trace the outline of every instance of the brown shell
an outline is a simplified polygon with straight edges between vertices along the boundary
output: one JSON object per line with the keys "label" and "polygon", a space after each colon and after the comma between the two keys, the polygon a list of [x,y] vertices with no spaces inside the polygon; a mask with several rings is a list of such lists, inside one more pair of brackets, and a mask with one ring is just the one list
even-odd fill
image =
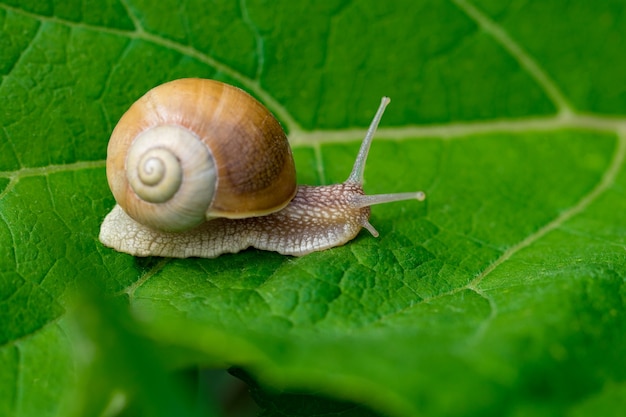
{"label": "brown shell", "polygon": [[206,210],[206,218],[218,217],[241,218],[267,214],[285,207],[296,193],[296,182],[294,162],[287,138],[278,122],[264,106],[248,94],[240,89],[217,81],[204,79],[179,79],[156,87],[148,92],[130,107],[120,120],[113,132],[108,146],[107,175],[110,187],[118,203],[132,216],[127,207],[143,203],[128,184],[125,167],[127,151],[135,137],[146,130],[159,125],[175,125],[191,130],[204,142],[211,152],[218,170],[218,177],[215,194],[210,205]]}

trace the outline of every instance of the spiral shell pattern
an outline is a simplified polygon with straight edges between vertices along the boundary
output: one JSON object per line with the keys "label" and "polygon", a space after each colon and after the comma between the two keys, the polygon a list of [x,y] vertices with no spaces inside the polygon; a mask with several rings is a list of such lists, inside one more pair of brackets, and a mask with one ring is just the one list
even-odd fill
{"label": "spiral shell pattern", "polygon": [[107,158],[107,179],[116,201],[132,219],[151,228],[171,232],[178,232],[194,228],[209,219],[217,217],[242,218],[263,215],[279,210],[286,206],[296,193],[295,167],[287,139],[279,123],[266,108],[244,91],[217,81],[201,79],[179,79],[153,88],[130,107],[117,124],[109,142]]}
{"label": "spiral shell pattern", "polygon": [[178,190],[182,181],[182,168],[179,160],[169,149],[161,148],[147,150],[139,159],[138,165],[130,169],[132,165],[127,164],[127,173],[131,186],[138,195],[142,195],[145,201],[157,203],[161,203],[169,200]]}
{"label": "spiral shell pattern", "polygon": [[215,191],[216,177],[215,163],[208,148],[194,133],[183,127],[170,125],[159,125],[142,132],[133,142],[129,148],[126,161],[126,175],[131,188],[144,204],[139,205],[132,216],[142,223],[162,230],[175,231],[186,230],[205,221],[205,213],[212,200]]}

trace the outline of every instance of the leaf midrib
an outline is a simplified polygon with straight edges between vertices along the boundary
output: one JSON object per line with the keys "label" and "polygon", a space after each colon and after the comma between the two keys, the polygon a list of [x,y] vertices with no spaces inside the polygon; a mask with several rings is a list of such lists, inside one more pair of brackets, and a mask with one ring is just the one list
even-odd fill
{"label": "leaf midrib", "polygon": [[[552,132],[569,129],[581,129],[600,132],[610,132],[621,135],[626,131],[626,118],[618,118],[606,116],[580,115],[573,114],[541,118],[532,118],[516,120],[496,120],[485,122],[454,123],[423,126],[409,126],[378,129],[376,141],[402,141],[416,139],[431,139],[454,140],[482,134],[507,133]],[[289,140],[294,147],[319,149],[319,145],[338,143],[350,143],[362,140],[368,129],[349,129],[323,130],[319,129],[290,135]],[[46,175],[58,172],[76,171],[84,169],[101,168],[105,166],[105,160],[95,160],[63,164],[54,164],[38,167],[26,167],[12,171],[0,171],[0,178],[6,178],[16,180],[27,177]],[[4,193],[0,193],[1,199]]]}

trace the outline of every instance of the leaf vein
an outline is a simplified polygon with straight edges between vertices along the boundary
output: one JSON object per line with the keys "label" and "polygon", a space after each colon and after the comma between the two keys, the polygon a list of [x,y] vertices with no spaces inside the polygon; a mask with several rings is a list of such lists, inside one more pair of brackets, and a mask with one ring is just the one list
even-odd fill
{"label": "leaf vein", "polygon": [[469,2],[465,0],[452,0],[466,15],[476,22],[479,27],[487,33],[506,50],[511,54],[511,55],[541,87],[557,108],[560,113],[569,114],[573,113],[572,106],[560,90],[556,83],[536,61],[533,57],[526,52],[504,29],[485,14]]}
{"label": "leaf vein", "polygon": [[7,126],[3,126],[3,131],[8,143],[10,147],[11,153],[14,160],[17,161],[17,165],[22,168],[24,165],[21,160],[21,155],[16,150],[14,141],[11,139],[11,135],[8,133]]}
{"label": "leaf vein", "polygon": [[246,0],[240,0],[240,4],[241,16],[244,23],[250,28],[253,33],[255,37],[256,46],[257,62],[257,67],[255,75],[255,78],[258,82],[262,76],[265,63],[265,45],[264,40],[257,26],[256,26],[251,18]]}
{"label": "leaf vein", "polygon": [[[4,224],[9,232],[10,240],[9,244],[11,249],[10,248],[13,259],[15,267],[16,272],[18,268],[18,261],[16,251],[16,246],[17,248],[14,232],[10,226],[10,225],[4,214],[4,212],[0,210],[0,219]],[[5,192],[0,193],[0,201],[5,196]],[[11,188],[11,183],[8,184],[5,190]],[[10,182],[14,182],[13,180]]]}
{"label": "leaf vein", "polygon": [[539,229],[535,232],[508,249],[495,261],[469,283],[466,287],[472,289],[477,289],[482,280],[499,266],[520,251],[529,246],[549,233],[558,228],[570,219],[582,212],[613,184],[618,173],[624,161],[624,157],[626,153],[626,130],[622,130],[618,132],[617,145],[612,159],[600,181],[589,193],[585,195],[574,205],[560,213],[556,218]]}
{"label": "leaf vein", "polygon": [[[96,160],[94,161],[83,161],[67,164],[53,164],[45,166],[29,168],[24,168],[14,171],[0,171],[0,178],[6,178],[18,180],[22,178],[46,175],[61,172],[65,172],[78,171],[88,169],[97,169],[105,167],[105,160]],[[6,190],[0,195],[0,199],[4,193],[5,195]]]}
{"label": "leaf vein", "polygon": [[136,27],[135,31],[115,29],[62,19],[57,17],[40,15],[3,4],[0,7],[40,21],[45,21],[70,27],[80,28],[97,32],[113,34],[119,36],[146,41],[196,59],[222,72],[252,91],[268,106],[287,127],[290,132],[298,132],[302,130],[299,124],[281,103],[261,87],[259,81],[251,79],[233,68],[217,60],[191,46],[180,43],[146,31],[142,26],[137,16],[132,13],[129,6],[122,2],[128,11],[131,19]]}
{"label": "leaf vein", "polygon": [[6,186],[0,193],[0,200],[1,200],[8,194],[12,191],[15,186],[18,180],[14,177],[9,177],[10,179],[9,183]]}
{"label": "leaf vein", "polygon": [[[47,173],[44,177],[46,186],[45,186],[49,199],[52,210],[52,212],[56,214],[56,216],[66,229],[71,232],[72,228],[68,225],[62,212],[58,210],[55,195],[50,184],[50,178]],[[55,264],[59,259],[55,259]],[[46,276],[50,271],[48,270]]]}
{"label": "leaf vein", "polygon": [[120,0],[120,2],[125,9],[127,13],[128,16],[133,23],[136,32],[144,32],[143,26],[142,25],[137,15],[133,10],[131,6],[129,5],[127,0]]}
{"label": "leaf vein", "polygon": [[474,334],[469,337],[469,344],[476,345],[482,338],[487,331],[490,325],[494,320],[497,317],[498,311],[497,305],[494,299],[481,290],[476,288],[468,287],[468,289],[472,291],[488,302],[490,309],[489,315],[479,324]]}
{"label": "leaf vein", "polygon": [[115,72],[120,66],[120,64],[130,49],[132,42],[129,40],[124,46],[116,60],[114,62],[112,67],[108,69],[107,73],[106,78],[102,84],[102,87],[98,95],[98,96],[94,99],[100,103],[107,120],[107,124],[111,127],[111,122],[108,116],[108,112],[106,111],[106,107],[103,105],[102,100],[105,94],[105,92],[109,90],[113,76]]}
{"label": "leaf vein", "polygon": [[[10,76],[12,72],[18,65],[24,56],[29,52],[32,45],[35,40],[38,36],[42,27],[41,22],[37,22],[38,25],[32,37],[28,42],[27,46],[20,51],[19,55],[11,64],[9,68],[5,72],[2,76],[2,82]],[[2,85],[1,81],[0,85]]]}
{"label": "leaf vein", "polygon": [[[501,132],[520,133],[547,131],[547,132],[568,129],[583,129],[595,131],[609,131],[613,132],[626,129],[626,118],[586,114],[560,114],[555,116],[543,117],[532,117],[521,119],[496,119],[488,121],[470,122],[456,122],[445,124],[419,125],[409,125],[401,127],[382,127],[377,130],[376,141],[388,140],[395,141],[407,139],[422,139],[441,138],[445,140],[461,138],[468,136]],[[366,133],[366,128],[360,129],[323,129],[291,133],[289,139],[293,146],[312,146],[312,144],[348,143],[361,140]]]}
{"label": "leaf vein", "polygon": [[147,271],[141,276],[133,283],[115,294],[117,296],[127,294],[130,300],[133,300],[135,291],[139,288],[152,277],[162,270],[172,259],[170,258],[163,258],[156,264],[152,268]]}

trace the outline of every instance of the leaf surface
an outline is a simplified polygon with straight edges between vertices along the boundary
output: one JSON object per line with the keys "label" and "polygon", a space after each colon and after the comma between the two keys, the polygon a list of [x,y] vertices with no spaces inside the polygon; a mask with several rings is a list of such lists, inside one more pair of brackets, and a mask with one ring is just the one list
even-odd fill
{"label": "leaf surface", "polygon": [[[114,410],[120,392],[142,398],[115,363],[136,365],[134,384],[166,394],[165,369],[186,365],[243,366],[262,387],[257,397],[266,415],[356,415],[349,402],[388,416],[588,415],[597,409],[610,416],[623,409],[625,354],[626,178],[626,85],[623,74],[626,10],[621,2],[464,1],[438,2],[221,2],[209,10],[203,2],[104,1],[100,3],[0,1],[0,95],[3,99],[0,135],[0,370],[0,416],[58,416],[94,410]],[[250,91],[274,112],[291,135],[300,183],[327,184],[344,181],[381,95],[392,97],[366,167],[367,193],[425,190],[428,200],[376,206],[370,219],[381,235],[377,239],[364,232],[346,246],[297,258],[253,250],[209,260],[136,259],[103,247],[97,239],[100,222],[115,203],[107,187],[104,165],[108,135],[129,105],[151,87],[171,79],[190,76],[221,79]],[[73,312],[85,287],[131,311],[136,322],[130,331],[101,299],[80,321]],[[178,351],[165,359],[141,349],[159,352],[163,345]],[[88,392],[82,383],[101,388],[97,397],[76,399]],[[112,343],[120,348],[102,356],[88,354],[105,350]],[[187,403],[175,398],[160,411]]]}

